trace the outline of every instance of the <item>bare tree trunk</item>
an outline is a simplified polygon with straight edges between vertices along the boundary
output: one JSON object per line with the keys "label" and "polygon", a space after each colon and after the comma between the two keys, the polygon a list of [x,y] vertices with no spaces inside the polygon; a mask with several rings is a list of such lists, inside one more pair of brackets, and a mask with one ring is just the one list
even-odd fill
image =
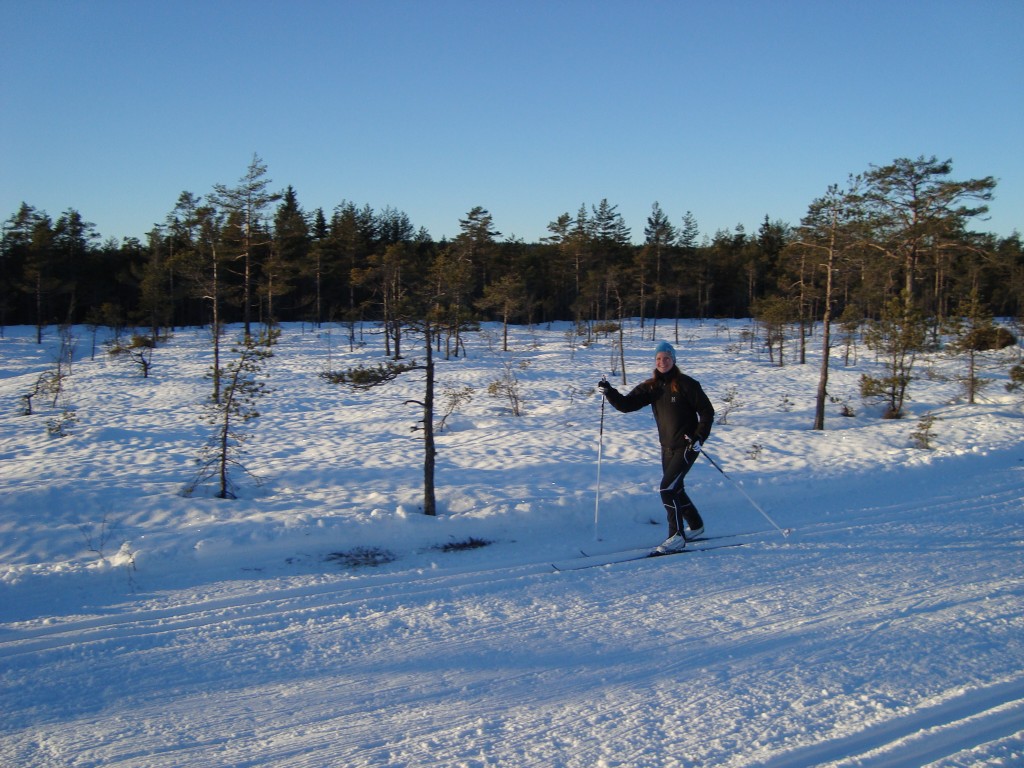
{"label": "bare tree trunk", "polygon": [[424,417],[423,425],[424,431],[424,515],[436,516],[435,475],[435,461],[436,453],[433,424],[434,402],[434,365],[432,351],[432,329],[429,319],[424,325],[426,361],[426,381],[423,407]]}
{"label": "bare tree trunk", "polygon": [[213,403],[220,403],[220,376],[221,372],[220,365],[220,335],[219,298],[219,288],[218,263],[215,244],[212,248],[212,287],[210,299],[212,307],[211,317],[212,321],[213,351],[214,355],[212,375],[213,385]]}
{"label": "bare tree trunk", "polygon": [[816,396],[815,418],[813,430],[824,430],[825,408],[829,370],[832,306],[833,277],[836,243],[836,229],[838,218],[833,212],[832,225],[827,253],[825,297],[824,295],[822,357]]}
{"label": "bare tree trunk", "polygon": [[822,357],[817,390],[815,416],[813,430],[824,430],[825,408],[829,368],[831,325],[832,261],[832,254],[830,250],[829,261],[827,267],[828,272],[826,280],[825,306],[823,314],[823,328]]}

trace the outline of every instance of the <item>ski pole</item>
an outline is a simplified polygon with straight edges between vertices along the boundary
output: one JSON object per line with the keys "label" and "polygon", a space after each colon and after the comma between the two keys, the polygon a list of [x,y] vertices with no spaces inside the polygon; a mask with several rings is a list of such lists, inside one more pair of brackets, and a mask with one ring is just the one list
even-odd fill
{"label": "ski pole", "polygon": [[602,453],[603,445],[603,425],[604,419],[605,397],[602,391],[601,396],[601,402],[598,452],[597,467],[597,486],[595,498],[594,521],[594,541],[598,540],[599,507],[600,499]]}
{"label": "ski pole", "polygon": [[706,450],[702,447],[701,452],[723,476],[727,478],[747,499],[767,521],[785,537],[788,537],[793,530],[789,528],[784,529],[779,526],[764,510],[743,488],[737,481],[730,477]]}

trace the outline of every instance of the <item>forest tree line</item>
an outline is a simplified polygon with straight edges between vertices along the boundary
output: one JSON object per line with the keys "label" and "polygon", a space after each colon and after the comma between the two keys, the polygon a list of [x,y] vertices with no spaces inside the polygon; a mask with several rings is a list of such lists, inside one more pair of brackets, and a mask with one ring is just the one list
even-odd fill
{"label": "forest tree line", "polygon": [[256,154],[236,185],[216,185],[205,196],[183,191],[164,219],[145,239],[104,240],[77,210],[69,209],[55,219],[26,203],[4,221],[0,254],[0,329],[7,325],[91,324],[152,329],[241,322],[248,333],[252,323],[378,321],[397,329],[402,322],[429,317],[440,328],[455,329],[484,319],[526,324],[566,320],[589,322],[624,318],[773,316],[786,323],[810,322],[824,315],[875,319],[895,297],[939,325],[968,294],[998,317],[1020,317],[1024,308],[1024,252],[1018,232],[1006,238],[980,231],[997,183],[991,178],[954,180],[951,160],[900,158],[827,188],[797,225],[765,218],[755,233],[740,226],[706,235],[689,211],[674,219],[655,202],[644,224],[642,244],[607,198],[555,216],[539,243],[503,238],[488,210],[480,205],[467,212],[454,239],[435,241],[402,211],[342,201],[332,212],[304,210],[292,185],[275,192],[263,161]]}

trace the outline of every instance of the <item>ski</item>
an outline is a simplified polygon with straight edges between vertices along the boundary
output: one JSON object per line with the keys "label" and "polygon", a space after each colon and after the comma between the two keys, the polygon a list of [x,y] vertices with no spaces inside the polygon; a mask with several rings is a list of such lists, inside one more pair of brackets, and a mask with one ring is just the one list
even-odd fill
{"label": "ski", "polygon": [[[564,564],[550,563],[556,572],[579,570],[629,562],[652,558],[667,557],[675,555],[700,552],[706,552],[721,549],[745,546],[753,542],[728,542],[689,547],[676,552],[660,553],[647,548],[640,550],[629,550],[601,555],[584,555],[585,562],[573,561]],[[702,540],[698,538],[688,543],[695,543],[700,544]],[[712,537],[703,540],[710,541]],[[729,538],[727,537],[713,537],[717,538]]]}
{"label": "ski", "polygon": [[[711,535],[703,535],[687,540],[687,544],[693,544],[711,542],[717,542],[721,540],[755,536],[759,536],[772,532],[769,530],[757,530],[755,531],[746,531],[734,533]],[[641,551],[640,549],[632,550],[616,550],[600,553],[588,552],[580,548],[579,551],[582,556],[587,558],[608,556],[620,554],[627,552]]]}

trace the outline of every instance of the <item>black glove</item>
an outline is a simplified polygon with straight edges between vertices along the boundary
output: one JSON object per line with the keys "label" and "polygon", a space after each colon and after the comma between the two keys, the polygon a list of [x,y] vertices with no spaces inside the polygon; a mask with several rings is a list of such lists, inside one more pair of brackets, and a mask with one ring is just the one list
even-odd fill
{"label": "black glove", "polygon": [[612,389],[612,386],[606,379],[602,378],[597,386],[598,389],[602,394],[607,395],[608,391]]}

